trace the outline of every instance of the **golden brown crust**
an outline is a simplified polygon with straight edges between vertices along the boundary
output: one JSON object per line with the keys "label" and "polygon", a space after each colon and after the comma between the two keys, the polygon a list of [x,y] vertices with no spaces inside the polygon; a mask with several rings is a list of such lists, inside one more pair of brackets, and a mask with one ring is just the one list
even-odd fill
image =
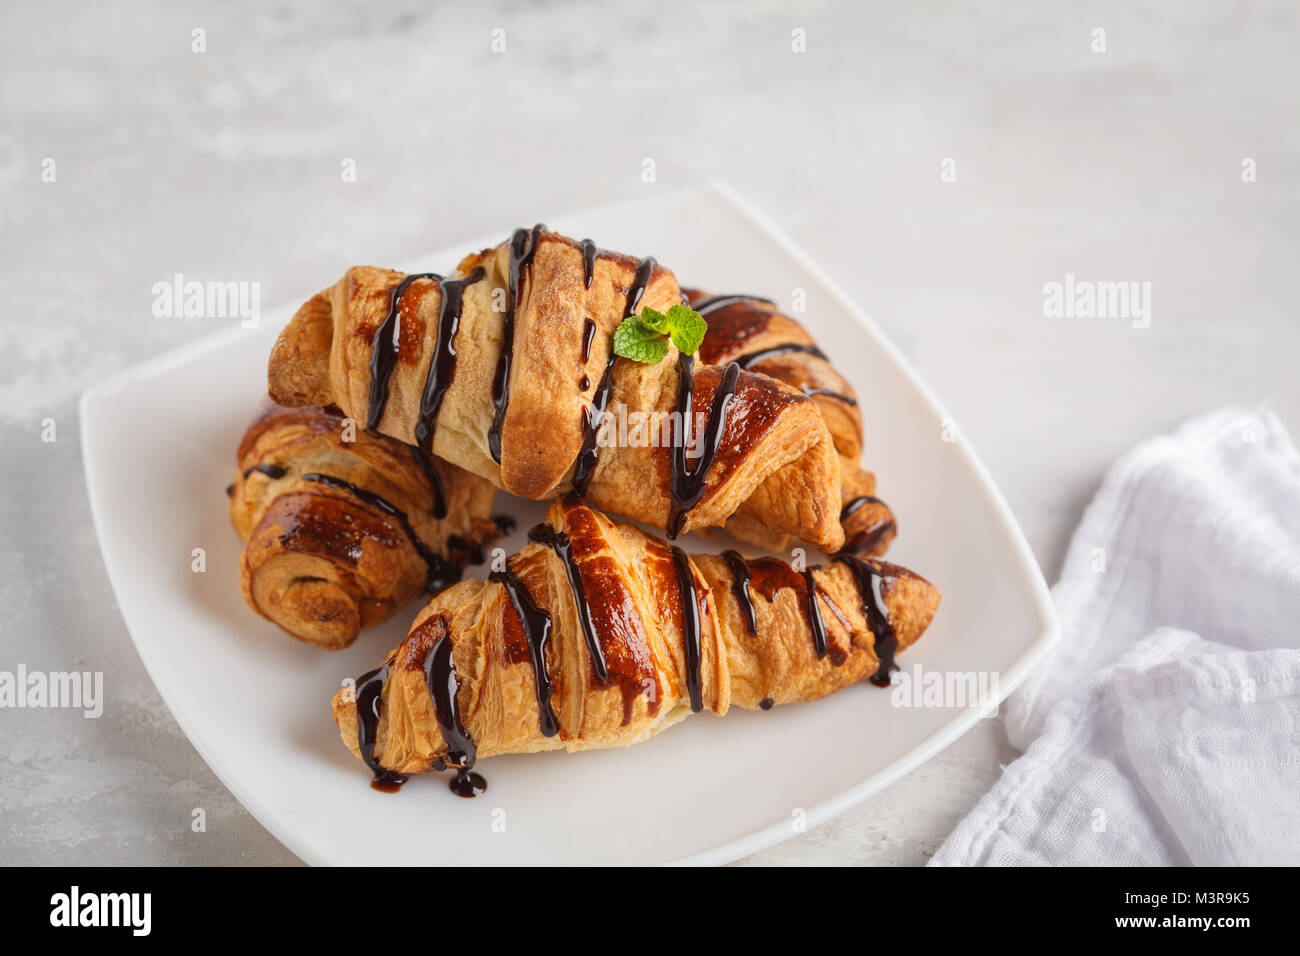
{"label": "golden brown crust", "polygon": [[328,405],[333,402],[328,364],[319,361],[319,356],[328,352],[333,335],[333,310],[328,296],[322,292],[303,304],[274,344],[268,363],[273,383],[272,398],[283,406]]}
{"label": "golden brown crust", "polygon": [[[601,379],[607,357],[612,353],[612,336],[623,317],[627,294],[635,279],[639,259],[607,251],[594,260],[591,286],[586,287],[582,252],[577,242],[556,233],[543,233],[531,267],[523,271],[522,290],[515,318],[515,341],[509,401],[502,431],[501,486],[515,494],[538,501],[560,493],[584,441],[580,424]],[[671,271],[655,265],[637,309],[649,307],[664,311],[680,300],[680,293]],[[593,324],[586,362],[582,361],[588,321]],[[506,255],[501,247],[493,253],[501,260]],[[628,369],[620,369],[620,381],[626,378]]]}
{"label": "golden brown crust", "polygon": [[[332,650],[350,645],[361,629],[378,624],[424,592],[431,571],[419,548],[421,543],[455,575],[453,567],[469,560],[471,553],[500,533],[489,515],[496,489],[491,484],[443,462],[435,462],[447,499],[447,518],[434,518],[432,490],[410,447],[356,426],[352,441],[345,440],[345,418],[338,410],[312,406],[289,408],[269,404],[251,424],[240,444],[230,502],[231,522],[246,544],[240,557],[241,588],[250,607],[298,639]],[[404,514],[410,527],[376,503],[343,487],[304,478],[317,473],[375,495]]]}
{"label": "golden brown crust", "polygon": [[[381,766],[405,774],[427,771],[449,756],[423,671],[429,655],[440,640],[451,640],[460,715],[481,759],[497,754],[623,746],[643,740],[691,714],[685,633],[673,553],[665,542],[571,500],[553,504],[546,524],[571,544],[588,604],[599,621],[596,633],[609,679],[597,680],[595,659],[587,647],[566,565],[554,548],[539,542],[527,546],[507,562],[537,604],[549,612],[553,627],[545,657],[559,729],[553,737],[542,734],[536,674],[525,648],[520,622],[502,581],[464,582],[438,595],[420,614],[406,640],[393,654],[378,725],[375,757]],[[721,555],[691,555],[688,562],[699,610],[701,704],[721,716],[733,705],[748,709],[816,699],[876,674],[881,660],[864,599],[849,564],[837,561],[811,571],[828,647],[822,658],[815,651],[805,576],[775,558],[753,559],[748,566],[756,629],[750,633],[730,563]],[[940,600],[935,587],[906,569],[879,563],[883,598],[900,650],[915,642],[930,623]],[[359,756],[355,693],[346,687],[331,702],[343,742]]]}
{"label": "golden brown crust", "polygon": [[897,533],[897,521],[892,511],[886,503],[875,497],[876,487],[875,475],[841,456],[841,523],[845,533],[844,551],[877,557],[886,551]]}
{"label": "golden brown crust", "polygon": [[[764,300],[745,296],[729,296],[727,305],[707,313],[708,331],[699,354],[701,361],[711,365],[721,365],[792,345],[816,348],[815,340],[800,323]],[[855,461],[862,453],[862,420],[854,388],[823,355],[800,351],[783,353],[772,351],[771,356],[747,365],[752,370],[787,383],[810,394],[825,419],[839,454]],[[698,305],[708,300],[711,294],[697,289],[684,289],[683,294],[692,303]]]}
{"label": "golden brown crust", "polygon": [[[863,445],[861,412],[854,389],[819,349],[806,328],[768,301],[744,295],[726,296],[724,301],[698,289],[684,289],[683,294],[693,304],[707,311],[708,331],[700,351],[701,360],[714,366],[739,361],[754,371],[786,383],[811,396],[827,426],[839,455],[840,501],[845,550],[870,556],[884,554],[897,532],[897,523],[886,503],[874,499],[876,476],[859,465]],[[742,508],[727,524],[727,530],[740,540],[775,551],[785,551],[792,545],[792,536],[777,532],[757,518],[764,506],[760,495],[750,508]],[[719,307],[709,309],[706,303],[712,298]]]}
{"label": "golden brown crust", "polygon": [[[572,239],[542,231],[530,268],[524,269],[515,316],[508,402],[501,430],[500,465],[492,459],[490,436],[495,415],[493,383],[505,340],[510,243],[465,258],[456,274],[463,278],[482,268],[483,277],[465,287],[456,340],[455,368],[433,427],[432,452],[516,495],[537,500],[556,497],[570,488],[588,417],[641,260],[604,251],[595,259],[591,286],[586,285],[582,250]],[[759,497],[746,511],[765,526],[833,551],[841,542],[838,465],[831,436],[813,400],[763,375],[741,373],[722,458],[711,468],[705,498],[687,514],[682,531],[720,525],[752,496]],[[372,345],[402,274],[358,266],[316,299],[328,305],[333,325],[327,341],[322,333],[321,304],[305,306],[281,334],[269,367],[270,392],[279,402],[332,401],[361,422],[370,407]],[[416,279],[401,299],[397,357],[378,431],[414,443],[422,393],[434,355],[443,293],[435,280]],[[602,444],[587,495],[595,505],[663,528],[670,513],[670,448],[655,441],[644,446]],[[618,359],[613,366],[610,407],[625,409],[627,421],[638,415],[664,416],[677,408],[677,351],[671,347],[663,361],[654,366]],[[655,266],[636,307],[666,310],[681,299],[673,273]],[[695,409],[706,412],[721,373],[696,365]],[[586,362],[582,353],[590,322],[591,343]]]}

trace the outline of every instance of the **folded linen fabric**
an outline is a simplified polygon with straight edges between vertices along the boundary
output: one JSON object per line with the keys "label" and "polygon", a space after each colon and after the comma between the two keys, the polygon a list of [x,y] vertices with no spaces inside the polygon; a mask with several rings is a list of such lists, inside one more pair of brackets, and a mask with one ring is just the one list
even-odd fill
{"label": "folded linen fabric", "polygon": [[933,865],[1021,865],[1300,864],[1300,457],[1278,419],[1269,411],[1232,408],[1203,416],[1136,448],[1111,468],[1072,541],[1060,581],[1053,590],[1065,635],[1050,657],[1006,703],[1005,722],[1011,744],[1024,752],[937,852]]}

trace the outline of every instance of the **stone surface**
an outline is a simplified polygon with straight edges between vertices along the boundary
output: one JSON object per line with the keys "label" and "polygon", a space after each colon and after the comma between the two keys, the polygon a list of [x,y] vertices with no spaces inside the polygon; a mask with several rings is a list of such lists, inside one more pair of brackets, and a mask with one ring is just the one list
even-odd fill
{"label": "stone surface", "polygon": [[[714,177],[726,178],[783,225],[864,303],[942,397],[1004,490],[1050,580],[1106,464],[1137,440],[1216,404],[1270,402],[1287,422],[1300,422],[1295,304],[1300,273],[1300,141],[1292,127],[1300,102],[1295,5],[1105,4],[1075,13],[1027,3],[947,10],[816,3],[791,11],[763,3],[440,5],[410,4],[6,5],[0,13],[0,517],[0,669],[104,670],[107,710],[97,721],[58,711],[0,710],[0,863],[291,863],[295,859],[253,820],[208,770],[161,705],[116,613],[90,522],[78,446],[77,395],[105,376],[214,328],[214,320],[154,319],[151,286],[173,275],[260,282],[264,306],[299,298],[356,261],[384,263],[512,223]],[[745,861],[751,864],[922,864],[1013,757],[996,723],[986,721],[925,766],[839,819]],[[1043,285],[1066,277],[1152,282],[1152,322],[1044,318]],[[207,810],[207,832],[191,833],[192,808]],[[191,52],[194,29],[206,30],[206,53]],[[657,182],[642,182],[643,159],[656,161]],[[1245,158],[1256,161],[1257,183],[1242,183]],[[793,30],[806,30],[806,53],[792,51]],[[57,442],[41,441],[43,420],[54,419]],[[341,179],[344,160],[356,160],[357,183]],[[941,181],[944,159],[955,159],[956,182]],[[42,182],[43,160],[55,160],[56,182]],[[1106,52],[1091,52],[1096,28],[1105,30]],[[505,53],[490,49],[496,28],[505,30]]]}

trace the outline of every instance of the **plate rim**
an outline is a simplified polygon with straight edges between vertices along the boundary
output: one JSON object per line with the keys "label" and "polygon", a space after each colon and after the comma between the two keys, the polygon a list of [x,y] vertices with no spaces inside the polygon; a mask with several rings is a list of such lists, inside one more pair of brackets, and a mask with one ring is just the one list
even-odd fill
{"label": "plate rim", "polygon": [[[957,740],[1014,691],[1061,637],[1061,628],[1048,586],[1023,531],[997,485],[951,415],[920,374],[864,308],[818,262],[765,213],[727,182],[714,178],[702,184],[746,218],[819,282],[839,306],[852,316],[911,385],[952,428],[953,444],[992,504],[998,521],[1009,533],[1021,580],[1026,582],[1040,629],[1033,641],[999,675],[996,699],[964,708],[922,742],[861,781],[805,810],[808,829],[824,823],[891,785]],[[285,830],[236,781],[236,776],[196,736],[138,638],[106,550],[101,516],[106,506],[100,499],[102,483],[95,480],[99,467],[90,438],[95,405],[131,384],[152,377],[256,332],[253,328],[232,327],[201,336],[120,371],[83,391],[78,403],[83,470],[96,539],[115,602],[139,658],[172,717],[209,768],[255,820],[301,860],[310,865],[328,864],[316,850]],[[722,865],[778,844],[797,834],[787,821],[779,821],[745,835],[666,862],[670,866]],[[628,201],[622,198],[590,209],[603,208]]]}

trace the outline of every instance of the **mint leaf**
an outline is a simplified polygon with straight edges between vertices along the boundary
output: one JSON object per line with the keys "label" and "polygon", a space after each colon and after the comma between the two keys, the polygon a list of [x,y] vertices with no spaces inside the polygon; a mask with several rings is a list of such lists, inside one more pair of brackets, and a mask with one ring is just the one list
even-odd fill
{"label": "mint leaf", "polygon": [[707,323],[703,317],[686,305],[675,305],[667,312],[667,319],[671,329],[671,336],[674,343],[683,354],[692,355],[700,348],[707,330]]}
{"label": "mint leaf", "polygon": [[639,315],[640,322],[657,333],[668,335],[672,330],[670,320],[671,308],[668,316],[652,308],[645,307]]}
{"label": "mint leaf", "polygon": [[647,364],[658,364],[667,355],[668,341],[667,336],[646,325],[636,315],[623,320],[614,333],[614,353],[619,356]]}
{"label": "mint leaf", "polygon": [[708,325],[700,315],[684,305],[673,305],[666,314],[647,307],[639,315],[625,318],[614,333],[614,351],[616,355],[648,364],[657,364],[666,356],[669,338],[683,354],[692,355],[700,348]]}

